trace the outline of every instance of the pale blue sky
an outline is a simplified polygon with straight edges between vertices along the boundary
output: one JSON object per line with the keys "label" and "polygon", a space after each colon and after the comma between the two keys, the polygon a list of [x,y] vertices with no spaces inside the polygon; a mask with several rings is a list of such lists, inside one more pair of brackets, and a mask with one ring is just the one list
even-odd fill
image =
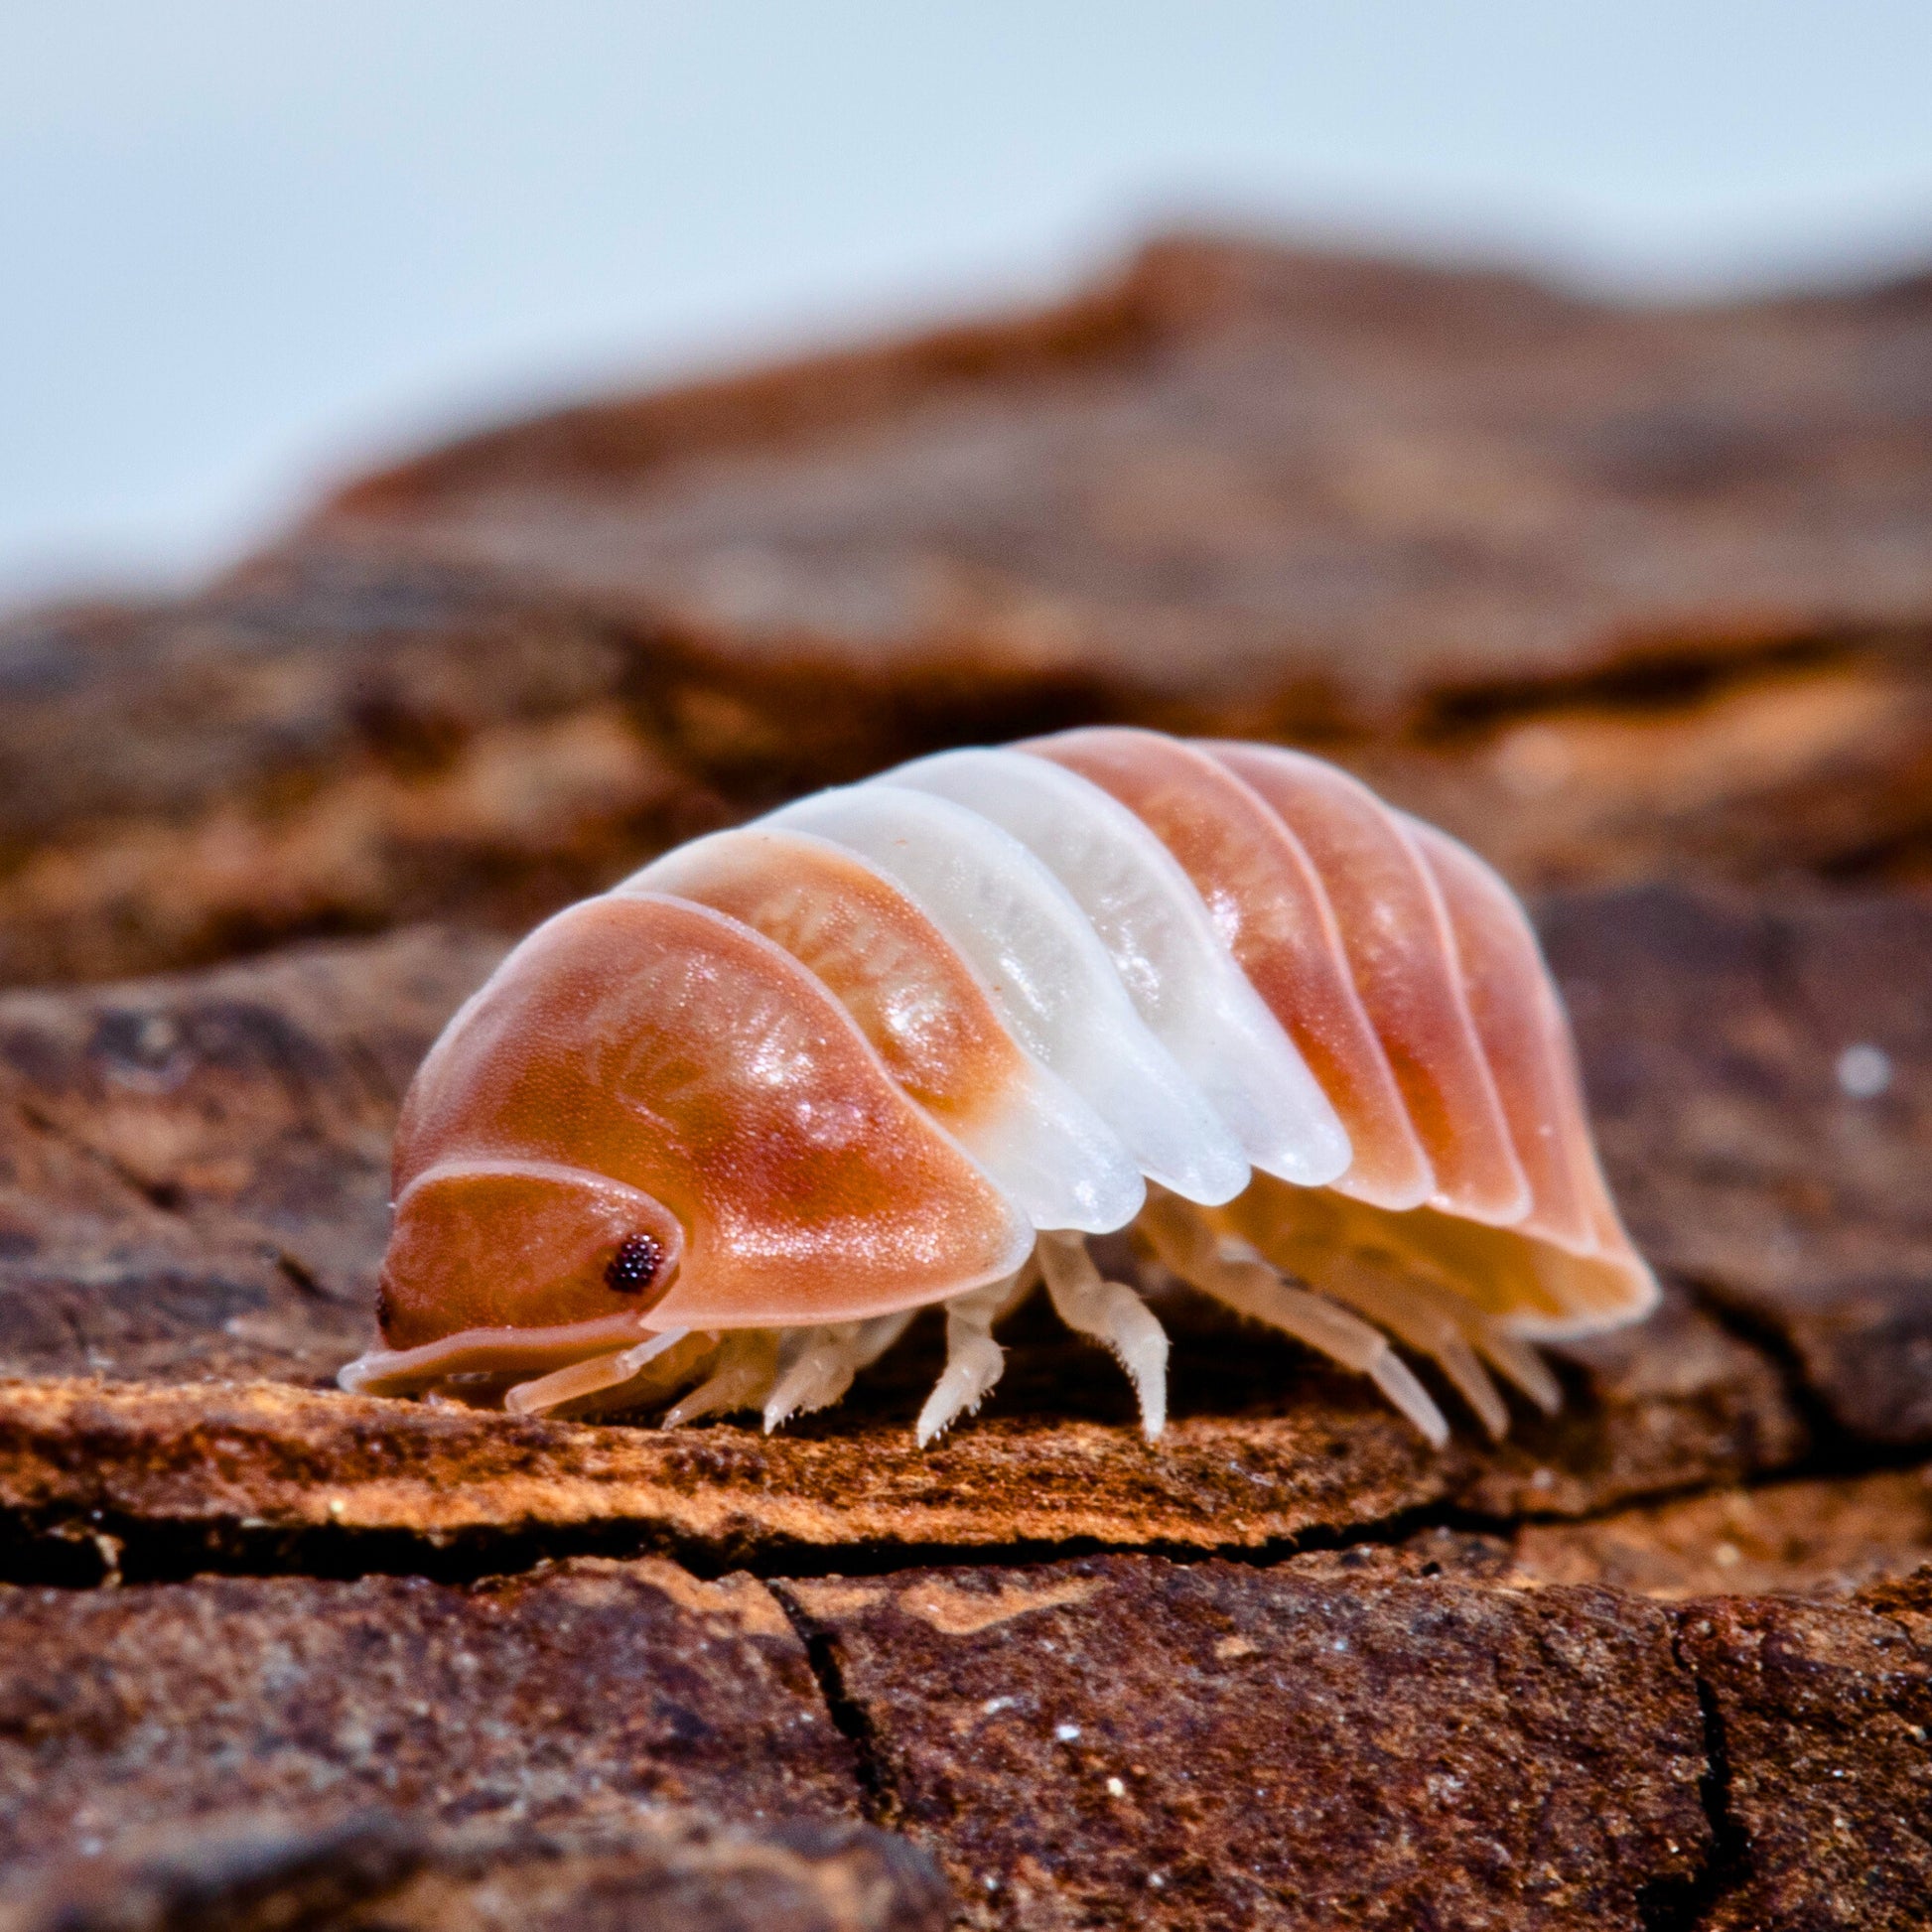
{"label": "pale blue sky", "polygon": [[601,381],[713,366],[743,354],[1034,293],[1101,259],[1152,218],[1204,209],[1449,250],[1480,246],[1616,288],[1711,289],[1932,256],[1932,0],[1035,0],[499,4],[494,0],[0,0],[0,592],[188,573],[229,555],[325,479],[388,447]]}

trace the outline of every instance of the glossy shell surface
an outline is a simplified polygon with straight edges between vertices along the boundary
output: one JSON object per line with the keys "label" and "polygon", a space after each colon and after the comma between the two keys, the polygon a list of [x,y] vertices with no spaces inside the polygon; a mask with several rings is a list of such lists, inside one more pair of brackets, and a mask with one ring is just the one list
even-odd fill
{"label": "glossy shell surface", "polygon": [[1465,847],[1392,809],[1343,771],[1298,752],[1097,727],[1010,748],[943,753],[681,847],[532,932],[450,1024],[413,1082],[397,1135],[396,1225],[381,1284],[382,1345],[343,1372],[345,1386],[397,1392],[431,1388],[528,1411],[672,1404],[671,1419],[747,1405],[777,1417],[833,1399],[921,1307],[946,1305],[950,1362],[920,1433],[977,1404],[999,1374],[993,1322],[1039,1281],[1071,1325],[1109,1343],[1139,1387],[1150,1435],[1161,1425],[1167,1340],[1138,1295],[1095,1274],[1079,1237],[1128,1227],[1179,1279],[1373,1375],[1430,1435],[1441,1413],[1388,1348],[1385,1332],[1437,1359],[1492,1430],[1505,1418],[1478,1357],[1542,1402],[1555,1388],[1522,1338],[1588,1331],[1641,1317],[1657,1290],[1618,1221],[1595,1157],[1565,1017],[1524,912],[1498,876]]}

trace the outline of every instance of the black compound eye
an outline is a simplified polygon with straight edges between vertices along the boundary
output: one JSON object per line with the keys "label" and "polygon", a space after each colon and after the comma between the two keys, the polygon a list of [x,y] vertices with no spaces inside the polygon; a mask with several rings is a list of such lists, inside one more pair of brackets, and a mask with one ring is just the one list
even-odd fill
{"label": "black compound eye", "polygon": [[605,1271],[605,1282],[613,1292],[621,1294],[638,1294],[649,1286],[662,1264],[663,1252],[657,1240],[648,1234],[636,1234],[625,1239],[619,1247]]}

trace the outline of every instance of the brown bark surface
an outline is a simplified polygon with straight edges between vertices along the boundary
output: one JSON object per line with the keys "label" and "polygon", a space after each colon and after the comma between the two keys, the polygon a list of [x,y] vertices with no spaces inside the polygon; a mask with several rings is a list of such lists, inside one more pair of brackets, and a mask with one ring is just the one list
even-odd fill
{"label": "brown bark surface", "polygon": [[1879,1606],[1799,1604],[1780,1600],[1723,1599],[1692,1605],[1682,1615],[1682,1650],[1706,1700],[1708,1746],[1720,1779],[1718,1894],[1705,1922],[1715,1932],[1776,1932],[1843,1927],[1877,1932],[1923,1926],[1932,1892],[1932,1622],[1925,1613],[1932,1600],[1922,1576],[1918,1584],[1879,1592]]}
{"label": "brown bark surface", "polygon": [[1713,1490],[1636,1506],[1580,1521],[1526,1523],[1514,1533],[1508,1557],[1524,1576],[1551,1583],[1591,1584],[1668,1599],[1717,1594],[1848,1596],[1865,1585],[1904,1578],[1932,1561],[1932,1468],[1922,1466],[1767,1482],[1753,1486]]}
{"label": "brown bark surface", "polygon": [[[15,1589],[8,1734],[23,1741],[9,1812],[22,1848],[99,1815],[106,1838],[206,1811],[205,1828],[320,1782],[422,1814],[551,1805],[564,1822],[660,1795],[743,1818],[761,1809],[854,1810],[913,1833],[989,1924],[1070,1924],[1109,1910],[1172,1925],[1222,1924],[1232,1912],[1402,1915],[1434,1895],[1476,1924],[1751,1924],[1826,1885],[1810,1837],[1854,1832],[1865,1910],[1903,1911],[1923,1880],[1909,1830],[1874,1837],[1762,1795],[1817,1732],[1905,1696],[1879,1611],[1849,1605],[1844,1666],[1797,1681],[1761,1669],[1758,1627],[1797,1614],[1758,1594],[1713,1614],[1712,1589],[1836,1596],[1926,1560],[1929,1514],[1917,1469],[1826,1474],[1913,1435],[1878,1323],[1868,1365],[1843,1340],[1823,1376],[1805,1340],[1849,1239],[1908,1326],[1924,1298],[1910,1167],[1923,1143],[1924,1032],[1894,988],[1932,921],[1915,897],[1781,901],[1654,889],[1558,897],[1542,916],[1578,1014],[1606,1153],[1642,1239],[1684,1282],[1644,1328],[1562,1350],[1566,1412],[1433,1456],[1350,1379],[1177,1304],[1174,1431],[1150,1449],[1106,1361],[1038,1320],[1015,1323],[1011,1377],[983,1415],[923,1455],[908,1439],[937,1338],[915,1339],[844,1407],[771,1439],[735,1424],[668,1436],[637,1427],[536,1423],[336,1394],[326,1372],[361,1338],[382,1232],[383,1141],[406,1071],[445,1014],[495,956],[492,943],[425,930],[164,980],[0,999],[14,1237],[5,1260],[11,1383],[0,1387],[0,1493],[16,1575],[121,1590]],[[1147,1818],[1067,1785],[1051,1735],[982,1764],[963,1713],[1012,1659],[895,1607],[908,1589],[1004,1602],[1037,1576],[1109,1580],[1112,1641],[1083,1631],[1041,1682],[1169,1783]],[[1178,1668],[1200,1617],[1234,1638],[1250,1594],[1272,1620],[1267,1685]],[[1258,1567],[1013,1569],[1029,1551],[1084,1544],[1180,1552],[1255,1551]],[[459,1580],[566,1551],[648,1548],[683,1560],[478,1587]],[[388,1569],[453,1579],[165,1581],[207,1566],[325,1572]],[[1884,1043],[1893,1084],[1861,1100],[1836,1073],[1843,1042]],[[746,1559],[778,1579],[808,1651],[763,1584],[698,1581]],[[427,1714],[396,1731],[375,1722],[407,1678]],[[457,1656],[495,1657],[487,1694],[461,1689]],[[1413,1527],[1473,1512],[1497,1526],[1487,1538]],[[970,1560],[908,1582],[902,1564],[940,1551]],[[1718,1749],[1709,1712],[1753,1699]],[[680,1676],[688,1735],[651,1672]],[[1454,1788],[1482,1794],[1479,1816],[1435,1801]],[[584,1610],[582,1588],[623,1596],[621,1612]],[[1319,1760],[1320,1776],[1293,1797],[1286,1770]],[[530,1711],[502,1721],[483,1709],[499,1692]],[[1805,977],[1854,961],[1827,997]]]}
{"label": "brown bark surface", "polygon": [[1696,1696],[1672,1657],[1670,1619],[1654,1607],[1594,1590],[1513,1592],[1441,1579],[1303,1578],[1292,1564],[1269,1570],[1117,1558],[1001,1573],[910,1573],[874,1583],[794,1583],[781,1587],[829,1646],[837,1681],[869,1745],[886,1817],[940,1852],[971,1923],[1043,1929],[1132,1920],[1146,1925],[1640,1925],[1640,1897],[1689,1879],[1706,1854],[1709,1827],[1697,1793],[1705,1762]]}
{"label": "brown bark surface", "polygon": [[452,1823],[494,1817],[517,1822],[630,1813],[651,1803],[720,1806],[750,1820],[854,1806],[852,1748],[828,1718],[799,1640],[766,1586],[743,1576],[707,1584],[668,1564],[585,1560],[461,1587],[417,1578],[209,1578],[144,1588],[84,1592],[13,1587],[0,1594],[0,1861],[87,1852],[129,1831],[235,1809],[299,1809],[325,1795],[338,1811],[375,1804]]}
{"label": "brown bark surface", "polygon": [[702,1814],[661,1810],[628,1818],[621,1828],[482,1826],[437,1830],[376,1813],[303,1825],[284,1815],[233,1814],[191,1844],[176,1830],[126,1844],[117,1856],[41,1863],[0,1913],[10,1932],[160,1932],[185,1925],[219,1925],[234,1932],[271,1932],[288,1925],[392,1932],[615,1932],[641,1925],[684,1928],[686,1932],[939,1932],[950,1918],[947,1887],[934,1865],[906,1842],[850,1821],[795,1821],[759,1830],[722,1826]]}

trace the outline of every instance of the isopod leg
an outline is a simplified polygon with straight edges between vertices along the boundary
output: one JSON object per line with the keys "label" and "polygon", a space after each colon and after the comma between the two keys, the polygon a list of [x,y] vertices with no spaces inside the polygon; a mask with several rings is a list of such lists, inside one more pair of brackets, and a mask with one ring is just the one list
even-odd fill
{"label": "isopod leg", "polygon": [[[1413,1318],[1430,1326],[1446,1318],[1477,1354],[1546,1414],[1555,1415],[1563,1404],[1562,1388],[1534,1346],[1510,1332],[1500,1320],[1474,1306],[1427,1256],[1417,1253],[1385,1254],[1378,1249],[1373,1256],[1346,1256],[1331,1282],[1325,1271],[1316,1285],[1385,1324],[1411,1345],[1435,1355],[1461,1388],[1462,1378],[1431,1341],[1411,1334],[1395,1316],[1396,1309],[1415,1311]],[[1362,1292],[1388,1303],[1391,1312],[1386,1316],[1364,1301]]]}
{"label": "isopod leg", "polygon": [[944,1433],[961,1414],[975,1411],[1000,1378],[1004,1369],[1004,1352],[991,1335],[992,1324],[1016,1303],[1032,1285],[1036,1262],[1033,1258],[1012,1277],[972,1290],[946,1303],[947,1363],[921,1409],[915,1425],[916,1442],[922,1449]]}
{"label": "isopod leg", "polygon": [[659,1427],[675,1428],[706,1415],[760,1408],[775,1383],[778,1371],[778,1333],[771,1330],[743,1330],[728,1334],[709,1377],[678,1400],[662,1419]]}
{"label": "isopod leg", "polygon": [[1436,1361],[1472,1410],[1492,1440],[1501,1440],[1508,1430],[1508,1411],[1458,1320],[1423,1284],[1390,1277],[1370,1262],[1340,1254],[1311,1284],[1390,1331],[1399,1341]]}
{"label": "isopod leg", "polygon": [[[608,1398],[601,1407],[618,1406],[616,1391],[629,1394],[633,1385],[639,1402],[662,1390],[666,1371],[690,1370],[689,1351],[681,1359],[663,1360],[689,1338],[688,1330],[675,1330],[649,1337],[627,1349],[580,1361],[533,1380],[512,1386],[504,1395],[504,1408],[513,1415],[530,1416],[552,1413],[567,1404],[577,1404],[597,1395]],[[700,1344],[707,1352],[712,1344],[708,1339]]]}
{"label": "isopod leg", "polygon": [[[1380,1216],[1363,1228],[1351,1226],[1349,1217],[1316,1217],[1311,1225],[1299,1221],[1295,1195],[1278,1189],[1272,1210],[1249,1215],[1242,1228],[1261,1253],[1292,1279],[1300,1279],[1353,1307],[1398,1334],[1404,1342],[1436,1357],[1480,1414],[1494,1415],[1492,1390],[1470,1373],[1469,1350],[1508,1380],[1548,1415],[1562,1407],[1562,1387],[1531,1343],[1512,1333],[1504,1321],[1476,1305],[1457,1274],[1401,1215]],[[1461,1348],[1443,1330],[1445,1321],[1467,1347]]]}
{"label": "isopod leg", "polygon": [[1135,1386],[1145,1438],[1152,1443],[1161,1437],[1166,1425],[1169,1339],[1158,1318],[1129,1287],[1102,1279],[1079,1234],[1042,1233],[1036,1253],[1054,1311],[1068,1327],[1103,1344],[1112,1351]]}
{"label": "isopod leg", "polygon": [[868,1320],[825,1325],[796,1331],[781,1342],[779,1374],[762,1407],[763,1430],[768,1434],[793,1415],[813,1412],[837,1402],[850,1386],[857,1372],[871,1364],[898,1338],[911,1318],[909,1311]]}
{"label": "isopod leg", "polygon": [[1137,1224],[1146,1234],[1162,1263],[1182,1281],[1242,1314],[1291,1335],[1342,1365],[1369,1376],[1385,1396],[1435,1448],[1445,1447],[1450,1433],[1439,1408],[1378,1330],[1321,1297],[1290,1286],[1275,1269],[1256,1257],[1223,1254],[1217,1234],[1179,1201],[1168,1194],[1151,1200]]}
{"label": "isopod leg", "polygon": [[1413,1301],[1419,1298],[1451,1319],[1477,1354],[1546,1414],[1555,1415],[1562,1408],[1563,1392],[1555,1376],[1532,1345],[1510,1331],[1501,1320],[1476,1307],[1431,1257],[1417,1251],[1390,1256],[1381,1266],[1393,1268],[1399,1292]]}
{"label": "isopod leg", "polygon": [[1472,1310],[1469,1328],[1471,1341],[1488,1362],[1547,1415],[1555,1416],[1563,1405],[1563,1390],[1552,1370],[1531,1344],[1511,1333],[1492,1318]]}

